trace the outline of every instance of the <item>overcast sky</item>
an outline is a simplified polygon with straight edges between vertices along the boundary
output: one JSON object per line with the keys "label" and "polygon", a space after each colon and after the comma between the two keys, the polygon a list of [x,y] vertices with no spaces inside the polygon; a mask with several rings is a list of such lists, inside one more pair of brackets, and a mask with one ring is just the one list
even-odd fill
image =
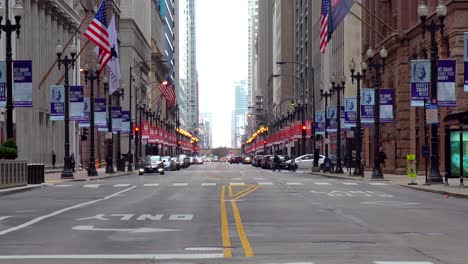
{"label": "overcast sky", "polygon": [[213,119],[212,129],[213,135],[213,147],[224,146],[231,147],[231,112],[234,108],[234,81],[247,79],[248,70],[247,65],[248,58],[247,45],[248,34],[247,27],[248,9],[247,0],[196,0],[197,66],[199,77],[200,112],[211,112]]}

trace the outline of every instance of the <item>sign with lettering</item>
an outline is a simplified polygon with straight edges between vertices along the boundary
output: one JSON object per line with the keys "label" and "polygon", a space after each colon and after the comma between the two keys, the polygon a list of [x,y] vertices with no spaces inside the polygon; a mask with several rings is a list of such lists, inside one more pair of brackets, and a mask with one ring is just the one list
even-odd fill
{"label": "sign with lettering", "polygon": [[454,60],[437,60],[437,94],[438,106],[453,107],[457,106],[456,105],[455,78],[456,61]]}
{"label": "sign with lettering", "polygon": [[375,93],[374,89],[367,88],[363,88],[362,90],[361,88],[361,123],[373,123],[374,121],[374,111],[375,97]]}
{"label": "sign with lettering", "polygon": [[13,103],[14,107],[33,107],[32,100],[33,95],[32,86],[32,60],[25,60],[23,61],[13,61],[13,82],[14,80],[13,88]]}
{"label": "sign with lettering", "polygon": [[430,87],[430,60],[412,60],[411,63],[411,106],[420,107],[424,107],[424,100],[429,99]]}
{"label": "sign with lettering", "polygon": [[63,85],[51,85],[50,88],[50,120],[55,121],[64,120],[64,111],[65,113],[64,107],[65,103],[64,92],[65,90]]}
{"label": "sign with lettering", "polygon": [[393,122],[393,89],[382,88],[379,90],[380,94],[380,122],[385,123],[389,123]]}
{"label": "sign with lettering", "polygon": [[83,90],[83,86],[70,86],[70,120],[81,120],[85,118],[83,105],[84,101]]}

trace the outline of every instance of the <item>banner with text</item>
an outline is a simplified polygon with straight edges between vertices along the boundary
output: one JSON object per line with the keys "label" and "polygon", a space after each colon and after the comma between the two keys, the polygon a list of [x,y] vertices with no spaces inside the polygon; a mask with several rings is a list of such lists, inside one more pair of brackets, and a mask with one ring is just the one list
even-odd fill
{"label": "banner with text", "polygon": [[32,107],[33,105],[32,74],[32,60],[25,60],[23,61],[13,61],[13,82],[14,80],[13,89],[13,103],[14,107]]}
{"label": "banner with text", "polygon": [[337,107],[328,107],[327,112],[327,116],[328,122],[327,131],[330,132],[337,132]]}
{"label": "banner with text", "polygon": [[393,121],[393,89],[383,88],[379,89],[380,95],[380,122],[383,123],[392,123]]}
{"label": "banner with text", "polygon": [[122,126],[121,133],[124,134],[129,134],[130,132],[130,112],[128,111],[122,111],[122,123],[121,128]]}
{"label": "banner with text", "polygon": [[374,121],[374,115],[375,95],[375,90],[373,89],[368,88],[365,88],[361,89],[361,123],[373,123]]}
{"label": "banner with text", "polygon": [[468,92],[468,32],[465,32],[464,35],[464,92]]}
{"label": "banner with text", "polygon": [[457,106],[456,105],[455,77],[456,60],[437,60],[437,94],[438,106],[453,107]]}
{"label": "banner with text", "polygon": [[84,101],[83,90],[83,86],[70,86],[70,120],[74,120],[76,121],[84,119],[84,107],[83,105]]}
{"label": "banner with text", "polygon": [[112,131],[115,132],[120,132],[122,129],[122,107],[112,107]]}
{"label": "banner with text", "polygon": [[65,90],[63,85],[51,85],[50,88],[50,120],[55,121],[65,120],[64,119],[64,106],[65,100],[64,96]]}
{"label": "banner with text", "polygon": [[[106,99],[104,98],[95,98],[94,109],[95,114],[94,115],[95,126],[98,128],[107,128],[106,109]],[[106,131],[108,130],[104,130],[101,129],[97,131]]]}
{"label": "banner with text", "polygon": [[318,134],[325,134],[325,112],[316,112],[315,114],[316,126],[315,133]]}
{"label": "banner with text", "polygon": [[78,120],[78,126],[81,128],[90,126],[90,98],[88,97],[84,97],[83,102],[83,109],[84,117],[80,120]]}
{"label": "banner with text", "polygon": [[354,97],[350,97],[352,98],[344,98],[345,112],[344,110],[345,126],[346,127],[348,128],[356,126],[357,112],[357,99]]}
{"label": "banner with text", "polygon": [[6,66],[6,62],[4,61],[0,61],[0,107],[5,107],[6,105]]}
{"label": "banner with text", "polygon": [[418,107],[424,107],[424,101],[429,98],[430,86],[430,60],[411,60],[411,106]]}

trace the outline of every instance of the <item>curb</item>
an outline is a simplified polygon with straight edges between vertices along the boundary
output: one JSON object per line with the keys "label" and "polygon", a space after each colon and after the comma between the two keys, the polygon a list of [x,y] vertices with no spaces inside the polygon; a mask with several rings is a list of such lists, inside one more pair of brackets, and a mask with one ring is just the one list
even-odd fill
{"label": "curb", "polygon": [[23,192],[29,191],[35,189],[42,187],[46,187],[48,185],[44,184],[39,184],[35,185],[27,185],[18,187],[14,187],[10,188],[0,189],[0,196],[9,195],[14,193]]}
{"label": "curb", "polygon": [[444,195],[448,195],[453,197],[460,198],[468,199],[468,195],[466,194],[461,194],[444,191],[424,188],[412,186],[402,184],[398,184],[399,186],[411,189],[428,192]]}
{"label": "curb", "polygon": [[329,174],[318,172],[308,172],[309,174],[314,175],[320,176],[328,178],[339,179],[354,180],[361,181],[365,181],[365,179],[361,177],[355,176],[357,177],[351,177],[353,176],[347,177],[349,176],[343,176],[331,174]]}
{"label": "curb", "polygon": [[91,181],[104,179],[109,178],[125,176],[131,175],[135,172],[131,171],[133,172],[127,172],[120,174],[113,174],[101,176],[95,177],[97,178],[91,177],[90,177],[87,179],[74,179],[70,181]]}

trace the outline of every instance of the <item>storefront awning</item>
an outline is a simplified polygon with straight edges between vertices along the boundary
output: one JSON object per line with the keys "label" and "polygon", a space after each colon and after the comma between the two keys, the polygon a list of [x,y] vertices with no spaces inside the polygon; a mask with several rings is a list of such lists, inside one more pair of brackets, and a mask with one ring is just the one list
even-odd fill
{"label": "storefront awning", "polygon": [[454,121],[458,121],[460,124],[467,125],[468,123],[468,111],[460,111],[458,112],[454,112],[448,115],[444,118],[444,122]]}

